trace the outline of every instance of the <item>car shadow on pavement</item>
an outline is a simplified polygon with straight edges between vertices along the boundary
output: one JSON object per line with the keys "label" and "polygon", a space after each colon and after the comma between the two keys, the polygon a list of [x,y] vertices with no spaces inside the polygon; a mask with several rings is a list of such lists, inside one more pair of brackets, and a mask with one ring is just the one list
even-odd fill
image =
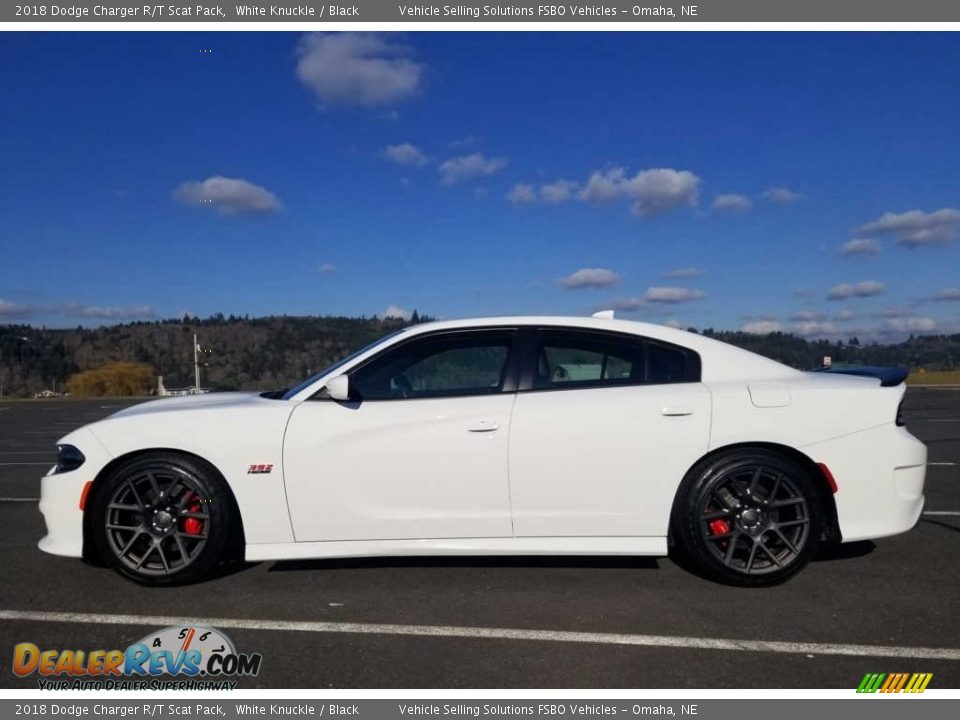
{"label": "car shadow on pavement", "polygon": [[310,570],[346,570],[359,569],[453,567],[476,568],[571,568],[594,569],[659,569],[656,557],[610,556],[551,556],[473,557],[419,556],[415,557],[384,557],[277,561],[269,568],[268,572],[284,572]]}
{"label": "car shadow on pavement", "polygon": [[877,546],[871,541],[865,540],[840,544],[834,543],[827,543],[822,545],[814,557],[813,562],[844,560],[852,559],[862,557],[869,554],[875,550]]}

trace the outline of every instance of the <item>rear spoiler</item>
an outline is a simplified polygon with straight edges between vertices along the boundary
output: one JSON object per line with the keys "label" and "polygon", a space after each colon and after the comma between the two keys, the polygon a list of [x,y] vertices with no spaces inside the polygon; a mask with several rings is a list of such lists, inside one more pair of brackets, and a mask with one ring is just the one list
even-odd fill
{"label": "rear spoiler", "polygon": [[896,386],[905,381],[909,373],[906,368],[898,367],[858,366],[831,366],[816,369],[812,372],[820,372],[878,378],[882,387]]}

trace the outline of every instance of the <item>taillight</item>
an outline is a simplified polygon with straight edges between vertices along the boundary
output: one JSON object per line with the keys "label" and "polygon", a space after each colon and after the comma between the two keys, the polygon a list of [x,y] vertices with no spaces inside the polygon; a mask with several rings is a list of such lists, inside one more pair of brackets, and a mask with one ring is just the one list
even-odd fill
{"label": "taillight", "polygon": [[903,413],[903,401],[898,405],[896,415],[895,422],[897,426],[905,426],[905,421]]}

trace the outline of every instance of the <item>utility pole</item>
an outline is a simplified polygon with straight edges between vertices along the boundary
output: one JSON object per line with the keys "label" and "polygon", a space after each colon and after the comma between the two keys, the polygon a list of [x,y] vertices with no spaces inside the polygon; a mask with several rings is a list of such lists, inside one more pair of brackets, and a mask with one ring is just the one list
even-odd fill
{"label": "utility pole", "polygon": [[198,395],[200,392],[200,377],[199,354],[199,347],[197,334],[194,334],[193,338],[194,344],[194,359],[195,381],[195,390]]}

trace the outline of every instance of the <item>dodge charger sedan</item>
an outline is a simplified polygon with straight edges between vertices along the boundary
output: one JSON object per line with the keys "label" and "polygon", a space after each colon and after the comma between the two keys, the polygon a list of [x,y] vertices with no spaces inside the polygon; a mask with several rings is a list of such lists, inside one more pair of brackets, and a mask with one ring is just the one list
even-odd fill
{"label": "dodge charger sedan", "polygon": [[417,325],[389,335],[285,392],[219,394],[158,400],[131,407],[67,435],[58,445],[58,462],[43,479],[40,507],[48,528],[39,548],[51,553],[104,562],[131,579],[153,586],[198,580],[231,556],[253,561],[370,556],[455,555],[665,555],[672,546],[699,573],[722,582],[749,586],[779,583],[802,569],[822,542],[848,542],[903,533],[915,525],[923,508],[926,448],[904,428],[898,411],[904,394],[903,374],[867,369],[805,373],[710,338],[661,326],[614,319],[607,312],[590,318],[516,317],[437,322]]}

